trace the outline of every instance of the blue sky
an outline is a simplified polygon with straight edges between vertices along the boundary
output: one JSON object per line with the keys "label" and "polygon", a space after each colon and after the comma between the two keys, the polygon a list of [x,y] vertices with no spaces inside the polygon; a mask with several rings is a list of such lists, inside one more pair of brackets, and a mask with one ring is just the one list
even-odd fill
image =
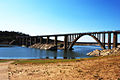
{"label": "blue sky", "polygon": [[103,31],[120,30],[120,0],[0,0],[0,30],[17,31],[26,33],[32,35],[39,35],[50,34],[69,33],[84,32],[99,31]]}

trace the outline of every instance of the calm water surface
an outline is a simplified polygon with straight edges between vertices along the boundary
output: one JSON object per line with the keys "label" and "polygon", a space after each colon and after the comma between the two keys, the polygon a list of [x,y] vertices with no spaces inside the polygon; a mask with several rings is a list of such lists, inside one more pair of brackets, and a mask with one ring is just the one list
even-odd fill
{"label": "calm water surface", "polygon": [[58,50],[56,51],[43,50],[31,48],[22,47],[16,46],[10,47],[6,47],[2,46],[1,48],[0,46],[0,59],[73,59],[86,58],[90,56],[85,55],[88,53],[96,49],[102,49],[98,46],[76,46],[72,47],[75,49],[71,51]]}

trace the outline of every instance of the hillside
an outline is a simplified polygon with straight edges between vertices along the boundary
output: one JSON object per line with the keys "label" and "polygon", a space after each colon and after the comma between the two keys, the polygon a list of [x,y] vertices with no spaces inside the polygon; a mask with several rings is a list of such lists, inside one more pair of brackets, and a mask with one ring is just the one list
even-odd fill
{"label": "hillside", "polygon": [[30,35],[19,32],[9,31],[11,32],[7,31],[0,31],[0,44],[6,44],[15,39],[17,35],[18,36],[28,36]]}

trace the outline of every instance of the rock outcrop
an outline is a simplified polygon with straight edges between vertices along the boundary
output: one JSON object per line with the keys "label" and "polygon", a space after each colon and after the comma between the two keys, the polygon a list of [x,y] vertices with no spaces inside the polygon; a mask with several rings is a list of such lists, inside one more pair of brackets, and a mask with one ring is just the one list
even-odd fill
{"label": "rock outcrop", "polygon": [[109,55],[120,54],[120,48],[115,48],[111,49],[99,50],[97,49],[87,54],[89,56],[105,56]]}
{"label": "rock outcrop", "polygon": [[36,43],[38,44],[31,45],[30,48],[35,48],[47,50],[57,50],[57,46],[56,46],[52,44],[44,44]]}

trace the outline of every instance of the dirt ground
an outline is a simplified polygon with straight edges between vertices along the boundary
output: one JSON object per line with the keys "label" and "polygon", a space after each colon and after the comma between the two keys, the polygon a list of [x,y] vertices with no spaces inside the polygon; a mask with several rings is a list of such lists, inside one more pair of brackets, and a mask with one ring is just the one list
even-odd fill
{"label": "dirt ground", "polygon": [[38,64],[16,64],[18,65],[13,64],[9,65],[9,76],[10,80],[120,80],[120,56],[116,56],[112,57],[104,58],[100,59],[88,60],[83,61],[69,62],[52,63]]}
{"label": "dirt ground", "polygon": [[9,80],[8,73],[8,65],[14,61],[10,61],[8,62],[1,62],[0,65],[0,80]]}

